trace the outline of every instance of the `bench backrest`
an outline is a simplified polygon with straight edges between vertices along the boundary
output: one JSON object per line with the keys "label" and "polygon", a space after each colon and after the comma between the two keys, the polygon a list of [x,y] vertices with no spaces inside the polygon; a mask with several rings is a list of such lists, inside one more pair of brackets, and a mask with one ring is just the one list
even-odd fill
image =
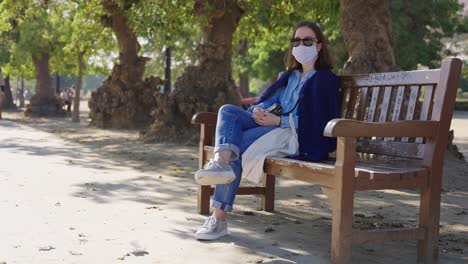
{"label": "bench backrest", "polygon": [[[452,58],[443,61],[441,69],[433,70],[381,73],[353,75],[340,75],[341,82],[342,106],[342,117],[346,118],[371,122],[389,122],[401,120],[430,120],[439,121],[438,137],[431,140],[432,144],[440,141],[439,137],[447,137],[454,106],[461,68],[461,60]],[[427,154],[427,140],[422,138],[363,138],[358,140],[357,148],[358,152],[421,159]],[[442,139],[442,144],[446,144]],[[431,146],[431,150],[436,149]]]}

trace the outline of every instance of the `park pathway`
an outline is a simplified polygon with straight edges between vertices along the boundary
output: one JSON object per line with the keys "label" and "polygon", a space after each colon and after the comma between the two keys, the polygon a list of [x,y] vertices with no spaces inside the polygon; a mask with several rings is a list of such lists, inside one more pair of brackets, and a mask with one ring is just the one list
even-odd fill
{"label": "park pathway", "polygon": [[[205,217],[195,213],[196,197],[196,186],[190,173],[183,177],[172,177],[153,171],[137,170],[109,157],[105,157],[84,145],[64,140],[52,134],[22,124],[0,119],[0,263],[91,263],[275,263],[328,263],[330,234],[329,210],[324,197],[318,190],[297,182],[279,180],[278,184],[284,191],[278,194],[278,213],[256,212],[252,199],[242,199],[238,208],[231,217],[230,228],[232,235],[215,242],[199,242],[193,239],[193,233],[203,222]],[[388,250],[372,245],[366,248],[358,248],[353,251],[355,260],[361,263],[412,263],[415,259],[415,242],[393,244]],[[441,263],[463,263],[466,259],[451,255],[441,254]],[[314,211],[317,215],[302,213],[301,209],[307,212]],[[173,150],[169,149],[168,154],[177,157]],[[244,208],[250,208],[251,213],[246,213]],[[318,202],[309,202],[314,196]],[[293,208],[287,201],[297,205]]]}
{"label": "park pathway", "polygon": [[[309,263],[315,257],[304,255],[302,250],[281,249],[270,240],[255,242],[255,236],[233,226],[231,231],[242,232],[236,236],[245,236],[234,243],[227,240],[211,243],[202,243],[193,239],[193,231],[203,223],[205,217],[195,213],[196,187],[192,178],[180,180],[155,174],[144,173],[123,167],[78,144],[66,141],[51,134],[10,121],[0,120],[0,155],[1,159],[0,174],[0,263],[98,263],[254,263],[268,258],[285,263]],[[256,252],[255,247],[263,249]]]}
{"label": "park pathway", "polygon": [[456,111],[453,116],[452,122],[451,125],[451,129],[455,129],[455,135],[454,142],[457,146],[458,147],[460,152],[464,155],[466,161],[467,160],[468,162],[468,111]]}

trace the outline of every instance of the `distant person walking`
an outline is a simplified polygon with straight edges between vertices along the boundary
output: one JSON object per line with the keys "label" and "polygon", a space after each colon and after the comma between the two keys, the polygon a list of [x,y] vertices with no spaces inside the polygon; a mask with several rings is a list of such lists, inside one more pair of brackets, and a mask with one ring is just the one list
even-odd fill
{"label": "distant person walking", "polygon": [[71,112],[71,107],[72,101],[70,97],[70,95],[68,91],[68,88],[64,88],[60,94],[60,98],[65,105],[67,106],[67,112]]}

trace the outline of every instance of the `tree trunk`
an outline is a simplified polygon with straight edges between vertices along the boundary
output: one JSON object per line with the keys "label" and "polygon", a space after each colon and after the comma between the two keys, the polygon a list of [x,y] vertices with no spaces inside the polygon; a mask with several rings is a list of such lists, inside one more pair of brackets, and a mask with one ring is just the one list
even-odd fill
{"label": "tree trunk", "polygon": [[36,74],[36,80],[35,95],[45,98],[50,98],[54,96],[52,85],[52,79],[50,73],[49,63],[50,55],[47,53],[33,54],[33,60],[35,68]]}
{"label": "tree trunk", "polygon": [[5,78],[5,89],[4,94],[5,92],[5,98],[3,104],[3,109],[16,109],[17,107],[14,102],[13,100],[13,96],[11,90],[10,79],[10,75],[7,75]]}
{"label": "tree trunk", "polygon": [[192,141],[198,137],[197,128],[190,124],[191,117],[197,112],[204,111],[216,112],[222,105],[229,103],[240,105],[240,100],[237,88],[232,77],[232,44],[233,34],[244,12],[240,7],[237,1],[213,0],[195,0],[194,14],[207,18],[202,30],[203,34],[202,42],[198,48],[198,66],[189,66],[176,82],[174,91],[168,94],[155,93],[157,107],[153,114],[155,121],[148,130],[142,133],[142,139],[146,141],[174,141],[187,140]]}
{"label": "tree trunk", "polygon": [[55,83],[56,81],[55,87],[55,91],[56,95],[59,95],[60,93],[60,76],[58,72],[56,72],[55,75]]}
{"label": "tree trunk", "polygon": [[249,88],[249,76],[247,72],[241,72],[239,76],[239,87],[240,93],[244,99],[245,98],[250,97]]}
{"label": "tree trunk", "polygon": [[108,14],[103,20],[106,26],[110,27],[116,35],[118,43],[120,64],[114,66],[111,76],[93,93],[90,101],[89,101],[91,124],[104,128],[130,128],[143,127],[149,125],[153,120],[150,114],[155,105],[152,95],[159,85],[160,79],[154,78],[143,81],[143,77],[145,68],[145,64],[148,58],[138,56],[140,45],[136,36],[129,24],[125,12],[131,8],[132,4],[139,1],[133,0],[122,1],[121,7],[111,0],[102,0],[101,3]]}
{"label": "tree trunk", "polygon": [[[249,88],[249,76],[248,71],[244,71],[239,74],[239,90],[242,97],[250,97]],[[240,41],[240,45],[239,56],[243,57],[247,57],[248,47],[248,42],[245,38]]]}
{"label": "tree trunk", "polygon": [[165,54],[165,76],[164,93],[167,93],[171,91],[171,49],[170,47],[166,47]]}
{"label": "tree trunk", "polygon": [[85,51],[80,51],[79,49],[77,53],[78,65],[78,70],[77,83],[75,91],[75,95],[73,105],[72,122],[76,122],[78,123],[80,122],[80,118],[79,114],[80,110],[80,103],[82,86],[83,78],[83,72],[84,62],[83,58],[84,58]]}
{"label": "tree trunk", "polygon": [[388,0],[341,0],[341,14],[340,25],[344,40],[349,54],[349,58],[341,71],[342,74],[350,74],[394,71],[398,70],[394,56],[395,38],[393,32]]}
{"label": "tree trunk", "polygon": [[29,104],[26,106],[25,115],[28,116],[38,117],[41,116],[64,116],[65,114],[61,106],[60,100],[55,96],[54,91],[52,85],[52,77],[51,79],[49,64],[50,54],[46,52],[32,54],[32,58],[35,69],[36,78],[36,82],[35,93],[32,97]]}
{"label": "tree trunk", "polygon": [[24,108],[25,104],[24,99],[24,80],[22,76],[20,82],[21,84],[20,89],[18,97],[19,101],[19,107],[20,109]]}

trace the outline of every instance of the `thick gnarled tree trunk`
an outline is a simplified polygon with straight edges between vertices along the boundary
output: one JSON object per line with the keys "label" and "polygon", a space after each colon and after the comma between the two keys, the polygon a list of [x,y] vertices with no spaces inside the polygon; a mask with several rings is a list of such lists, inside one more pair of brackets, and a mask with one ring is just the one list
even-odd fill
{"label": "thick gnarled tree trunk", "polygon": [[54,91],[52,85],[52,79],[50,73],[50,69],[49,64],[50,54],[46,52],[41,52],[43,53],[32,54],[32,58],[35,69],[36,78],[36,82],[35,93],[32,97],[29,104],[26,106],[25,115],[33,117],[50,116],[64,116],[65,112],[62,108],[62,104],[60,100],[55,96]]}
{"label": "thick gnarled tree trunk", "polygon": [[155,121],[148,130],[141,134],[144,141],[165,141],[186,140],[191,141],[198,137],[198,129],[189,123],[192,117],[196,112],[205,111],[216,112],[223,104],[230,103],[240,105],[240,99],[238,91],[232,76],[232,44],[233,34],[244,12],[237,1],[213,0],[196,0],[194,8],[194,13],[207,19],[203,29],[203,39],[198,48],[198,65],[188,67],[183,74],[175,83],[175,90],[169,94],[155,93],[157,106],[153,114]]}
{"label": "thick gnarled tree trunk", "polygon": [[341,72],[343,74],[349,74],[396,71],[399,68],[396,66],[394,53],[395,39],[393,32],[388,0],[341,0],[341,12],[340,25],[342,34],[348,51],[349,57]]}
{"label": "thick gnarled tree trunk", "polygon": [[157,78],[153,78],[143,81],[143,77],[147,58],[138,56],[140,45],[135,34],[129,24],[124,11],[130,9],[132,5],[139,1],[123,1],[122,7],[112,0],[102,0],[101,3],[109,15],[103,18],[104,23],[113,30],[116,35],[118,43],[120,64],[114,66],[112,73],[105,81],[102,86],[92,93],[91,101],[89,101],[91,124],[103,128],[141,128],[151,124],[153,119],[150,114],[155,105],[155,101],[152,95],[162,81]]}

